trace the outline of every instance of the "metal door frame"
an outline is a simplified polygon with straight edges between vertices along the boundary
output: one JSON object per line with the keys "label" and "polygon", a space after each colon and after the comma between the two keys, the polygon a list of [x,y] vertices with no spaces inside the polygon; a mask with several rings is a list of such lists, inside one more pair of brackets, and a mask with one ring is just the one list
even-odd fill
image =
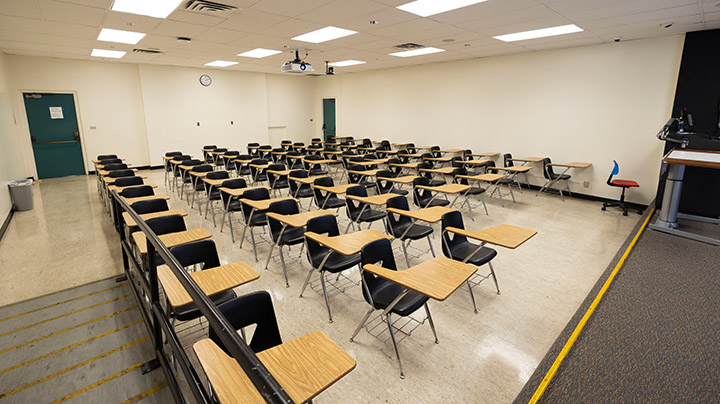
{"label": "metal door frame", "polygon": [[75,109],[75,115],[78,128],[79,140],[80,140],[83,163],[84,174],[88,175],[89,171],[87,165],[89,154],[88,156],[84,138],[83,128],[79,106],[77,91],[71,90],[66,91],[46,90],[37,90],[19,89],[20,104],[23,112],[21,119],[25,126],[24,128],[26,133],[24,144],[29,145],[29,149],[33,165],[34,177],[38,179],[38,175],[33,146],[31,139],[32,136],[30,131],[24,97],[25,93],[58,94],[68,94],[72,95]]}

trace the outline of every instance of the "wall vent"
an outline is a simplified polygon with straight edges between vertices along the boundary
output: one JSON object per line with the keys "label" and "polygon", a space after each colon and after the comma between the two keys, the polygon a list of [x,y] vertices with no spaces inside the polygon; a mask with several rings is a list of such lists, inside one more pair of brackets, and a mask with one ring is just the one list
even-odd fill
{"label": "wall vent", "polygon": [[238,11],[237,7],[220,3],[204,0],[189,0],[185,8],[188,11],[213,16],[226,18]]}
{"label": "wall vent", "polygon": [[424,48],[426,47],[423,45],[418,44],[414,43],[403,43],[405,44],[396,45],[392,48],[394,48],[402,50],[410,50]]}

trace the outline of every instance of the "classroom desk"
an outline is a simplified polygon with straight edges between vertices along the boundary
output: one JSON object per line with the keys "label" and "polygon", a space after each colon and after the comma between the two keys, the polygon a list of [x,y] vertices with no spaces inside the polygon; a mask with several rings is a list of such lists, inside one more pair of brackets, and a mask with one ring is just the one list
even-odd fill
{"label": "classroom desk", "polygon": [[[499,195],[500,202],[502,207],[504,207],[504,203],[502,194],[500,190],[500,185],[499,180],[506,177],[506,176],[502,174],[492,173],[484,173],[486,174],[472,175],[458,175],[457,178],[467,179],[468,181],[485,182],[489,183],[495,186],[495,190],[493,192],[497,191]],[[510,191],[511,194],[514,202],[515,202],[514,195],[511,188]]]}
{"label": "classroom desk", "polygon": [[362,163],[380,164],[384,164],[388,163],[389,159],[387,158],[381,158],[377,159],[365,159]]}
{"label": "classroom desk", "polygon": [[679,219],[697,221],[715,224],[720,224],[720,219],[683,213],[679,213],[680,199],[681,198],[685,167],[697,167],[711,169],[720,169],[720,153],[716,151],[686,150],[673,149],[663,157],[663,163],[668,165],[668,174],[665,185],[662,203],[657,220],[648,226],[652,229],[681,237],[687,238],[714,245],[720,245],[720,239],[712,238],[681,229]]}
{"label": "classroom desk", "polygon": [[[96,159],[91,161],[96,164],[97,164],[101,162],[102,161],[104,160],[98,160]],[[163,156],[163,158],[168,159],[172,158],[173,157]],[[122,158],[120,160],[124,161],[127,159]]]}
{"label": "classroom desk", "polygon": [[447,154],[455,154],[462,153],[465,151],[462,149],[450,149],[446,150],[439,150],[440,153]]}
{"label": "classroom desk", "polygon": [[[346,193],[347,189],[356,186],[361,186],[357,184],[349,183],[345,184],[335,185],[331,187],[324,186],[318,185],[313,185],[313,187],[319,190],[334,194],[339,195]],[[324,200],[320,209],[324,209],[329,198],[327,194]]]}
{"label": "classroom desk", "polygon": [[[323,245],[329,249],[317,270],[323,281],[322,267],[333,251],[345,256],[351,256],[360,253],[362,247],[374,241],[385,238],[392,241],[392,237],[374,230],[366,229],[350,233],[343,234],[336,236],[328,236],[308,231],[305,233],[305,237]],[[316,268],[311,268],[308,273],[300,294],[302,296],[310,280],[312,274]],[[324,296],[329,318],[329,322],[333,323],[327,295]]]}
{"label": "classroom desk", "polygon": [[[102,176],[107,176],[109,175],[111,171],[103,170],[98,170],[98,174]],[[132,171],[137,172],[138,172],[138,169],[134,169],[133,167]]]}
{"label": "classroom desk", "polygon": [[[206,229],[200,228],[178,232],[159,235],[158,237],[163,244],[168,248],[187,243],[211,238],[212,236]],[[147,244],[145,234],[142,232],[132,232],[132,237],[140,253],[144,255],[147,254]]]}
{"label": "classroom desk", "polygon": [[381,171],[378,169],[372,169],[370,170],[359,171],[355,170],[348,170],[348,173],[365,177],[371,177],[377,175],[377,172]]}
{"label": "classroom desk", "polygon": [[[200,271],[190,272],[189,275],[197,284],[208,297],[231,289],[255,280],[259,278],[259,274],[247,264],[243,262],[237,262],[221,266],[204,269]],[[173,308],[183,306],[193,302],[192,298],[187,292],[175,275],[167,265],[162,265],[157,268],[157,276],[160,283],[170,304]]]}
{"label": "classroom desk", "polygon": [[427,169],[425,168],[417,170],[420,172],[427,172],[435,174],[450,175],[452,175],[455,168],[456,167],[441,167],[443,168],[439,168]]}
{"label": "classroom desk", "polygon": [[[262,351],[256,355],[295,403],[307,403],[354,369],[357,364],[354,359],[322,332],[315,332]],[[229,356],[208,337],[193,344],[193,349],[218,399],[221,404],[264,404],[265,401],[235,359]]]}
{"label": "classroom desk", "polygon": [[152,186],[150,187],[155,188],[159,187],[155,184],[140,184],[136,185],[132,185],[120,187],[119,186],[111,185],[108,186],[108,191],[112,191],[115,190],[119,193],[126,189],[139,187],[144,186]]}
{"label": "classroom desk", "polygon": [[395,177],[388,178],[384,177],[377,177],[378,180],[382,180],[400,184],[412,184],[414,179],[419,177],[418,176],[412,175],[405,175],[407,176]]}
{"label": "classroom desk", "polygon": [[[107,185],[113,184],[118,178],[128,178],[126,177],[111,177],[105,176],[103,177],[102,178],[103,182]],[[141,178],[146,179],[147,179],[147,176],[140,176]]]}
{"label": "classroom desk", "polygon": [[145,196],[129,198],[119,196],[130,205],[131,205],[136,202],[140,201],[156,199],[163,199],[168,200],[171,198],[167,195],[147,195],[149,196]]}
{"label": "classroom desk", "polygon": [[194,204],[195,195],[199,192],[197,189],[197,181],[206,177],[209,172],[204,172],[188,171],[191,176],[192,191],[193,191],[192,195],[190,198],[190,207],[193,208]]}
{"label": "classroom desk", "polygon": [[[521,165],[523,166],[499,167],[488,167],[488,171],[501,171],[505,172],[505,176],[512,180],[514,180],[518,185],[519,190],[522,192],[521,185],[517,175],[524,174],[526,178],[526,182],[529,189],[529,183],[527,177],[527,172],[533,168],[530,166]],[[509,190],[514,202],[515,202],[514,194],[512,193],[512,189],[508,183]],[[500,189],[498,187],[497,191],[500,193]]]}
{"label": "classroom desk", "polygon": [[203,148],[202,151],[205,152],[211,152],[216,149],[214,148]]}
{"label": "classroom desk", "polygon": [[[245,221],[243,231],[241,238],[240,246],[241,248],[244,241],[245,235],[253,216],[256,211],[265,211],[269,209],[269,205],[274,202],[290,199],[295,199],[290,197],[282,197],[278,198],[274,198],[259,200],[253,200],[245,198],[240,198],[239,201],[251,207],[251,210],[247,220]],[[255,262],[258,262],[256,247],[255,243],[253,243],[253,247],[255,258]]]}
{"label": "classroom desk", "polygon": [[499,152],[488,152],[486,153],[472,153],[466,154],[466,156],[477,157],[484,157],[493,158],[501,155],[500,154]]}
{"label": "classroom desk", "polygon": [[[96,163],[94,164],[97,170],[103,170],[105,166],[104,164]],[[132,164],[130,163],[124,163],[129,169],[131,165],[132,167]]]}
{"label": "classroom desk", "polygon": [[419,175],[418,168],[419,162],[415,162],[413,163],[390,163],[389,166],[394,167],[398,167],[406,169],[415,169],[418,173]]}
{"label": "classroom desk", "polygon": [[[315,179],[328,177],[332,178],[331,176],[327,175],[320,175],[318,176],[310,176],[305,178],[289,177],[288,177],[290,181],[294,181],[300,184],[313,186]],[[302,186],[298,186],[295,193],[292,197],[297,197],[298,193]]]}
{"label": "classroom desk", "polygon": [[[308,221],[313,218],[326,215],[330,215],[337,216],[337,213],[322,209],[318,210],[293,214],[285,215],[273,212],[267,212],[266,216],[280,222],[282,226],[276,242],[271,244],[271,248],[268,254],[265,266],[266,270],[275,247],[278,246],[283,234],[287,227],[299,228],[306,226]],[[282,249],[280,246],[280,256],[285,277],[286,283],[286,287],[289,287],[287,272]]]}
{"label": "classroom desk", "polygon": [[525,163],[539,163],[541,162],[545,159],[541,157],[529,157],[525,158],[511,158],[507,160],[509,161]]}
{"label": "classroom desk", "polygon": [[407,147],[411,144],[409,143],[392,143],[391,146],[401,149],[407,149]]}
{"label": "classroom desk", "polygon": [[[563,175],[567,173],[571,168],[582,169],[587,168],[591,166],[591,163],[577,162],[570,163],[549,163],[548,166],[559,167],[565,168],[557,177],[558,178]],[[561,198],[564,202],[564,197],[559,184],[559,178],[554,180],[548,180],[543,186],[536,194],[536,196],[545,190],[550,189],[553,183],[558,184],[558,189],[560,193]],[[570,190],[568,184],[568,193],[572,196]]]}
{"label": "classroom desk", "polygon": [[256,180],[258,175],[263,171],[261,170],[266,170],[269,168],[270,164],[249,164],[248,166],[256,169],[255,175],[251,177],[251,181],[254,185],[257,181]]}
{"label": "classroom desk", "polygon": [[[183,216],[187,216],[189,213],[182,209],[176,209],[172,210],[162,211],[138,215],[144,220],[159,217],[173,215],[177,214]],[[127,227],[130,228],[135,227],[138,225],[128,212],[123,212],[122,216]]]}
{"label": "classroom desk", "polygon": [[436,162],[440,164],[449,163],[451,160],[452,162],[452,157],[448,156],[449,157],[424,157],[423,160],[427,161],[431,161]]}
{"label": "classroom desk", "polygon": [[349,164],[357,165],[365,167],[374,166],[376,166],[383,163],[386,163],[388,159],[381,159],[377,160],[370,160],[355,162],[349,162]]}
{"label": "classroom desk", "polygon": [[[410,267],[409,259],[404,241],[405,236],[416,223],[417,221],[421,221],[429,223],[435,223],[441,220],[443,215],[449,212],[456,211],[456,209],[440,206],[433,206],[435,207],[424,208],[413,210],[406,210],[394,208],[387,208],[388,215],[389,213],[405,216],[411,219],[411,223],[405,230],[398,239],[403,243],[403,250],[405,257],[407,266]],[[436,256],[429,236],[428,241],[433,258]]]}
{"label": "classroom desk", "polygon": [[353,144],[341,144],[338,146],[342,149],[351,149],[358,148],[358,146]]}
{"label": "classroom desk", "polygon": [[487,243],[511,249],[515,249],[537,234],[537,231],[529,229],[506,224],[502,224],[490,228],[478,231],[469,230],[452,227],[447,227],[445,231],[457,234],[480,241],[481,243],[474,253],[468,255],[468,259],[472,257],[479,249]]}
{"label": "classroom desk", "polygon": [[360,151],[369,152],[373,152],[377,150],[377,148],[375,147],[364,147],[360,146],[356,148],[358,149],[356,150]]}
{"label": "classroom desk", "polygon": [[370,205],[379,206],[385,206],[388,200],[398,196],[398,194],[390,193],[385,193],[387,194],[382,194],[363,197],[354,195],[346,195],[346,199],[353,200],[363,203],[363,205],[355,221],[350,221],[344,232],[347,233],[351,225],[357,224],[363,213]]}
{"label": "classroom desk", "polygon": [[265,172],[273,174],[277,177],[275,177],[273,182],[269,188],[274,189],[276,182],[283,176],[289,176],[289,175],[292,170],[271,170],[269,169]]}
{"label": "classroom desk", "polygon": [[[448,194],[455,194],[455,198],[453,199],[448,207],[452,207],[460,195],[464,192],[471,188],[470,185],[456,184],[452,183],[438,186],[432,186],[418,185],[417,188],[429,190],[435,192],[431,199],[428,203],[429,204],[436,198],[439,193]],[[468,204],[469,209],[471,209],[469,203]]]}
{"label": "classroom desk", "polygon": [[462,164],[468,166],[484,166],[488,164],[491,160],[487,159],[479,159],[477,160],[467,160],[461,161]]}

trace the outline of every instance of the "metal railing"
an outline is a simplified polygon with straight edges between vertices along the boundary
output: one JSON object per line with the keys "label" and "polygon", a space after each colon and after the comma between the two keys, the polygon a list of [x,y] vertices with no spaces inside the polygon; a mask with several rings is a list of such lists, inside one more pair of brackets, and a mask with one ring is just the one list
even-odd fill
{"label": "metal railing", "polygon": [[[197,402],[210,404],[215,402],[190,362],[181,344],[160,303],[157,275],[156,253],[172,271],[232,356],[237,361],[257,390],[267,403],[293,403],[293,401],[214,304],[187,273],[181,264],[137,213],[113,190],[111,194],[114,224],[120,236],[122,249],[124,270],[152,341],[157,361],[156,366],[150,365],[147,372],[161,365],[176,403],[187,403],[186,398],[177,381],[174,368],[164,349],[163,335],[188,383],[190,389]],[[147,245],[145,268],[136,259],[124,229],[122,215],[123,211],[128,213],[146,237]]]}

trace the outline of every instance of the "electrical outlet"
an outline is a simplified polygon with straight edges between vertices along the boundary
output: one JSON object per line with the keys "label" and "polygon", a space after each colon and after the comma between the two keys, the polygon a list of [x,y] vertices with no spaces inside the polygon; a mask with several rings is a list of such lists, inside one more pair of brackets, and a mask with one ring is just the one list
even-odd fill
{"label": "electrical outlet", "polygon": [[583,187],[586,188],[588,188],[590,184],[589,181],[584,181],[583,183]]}

